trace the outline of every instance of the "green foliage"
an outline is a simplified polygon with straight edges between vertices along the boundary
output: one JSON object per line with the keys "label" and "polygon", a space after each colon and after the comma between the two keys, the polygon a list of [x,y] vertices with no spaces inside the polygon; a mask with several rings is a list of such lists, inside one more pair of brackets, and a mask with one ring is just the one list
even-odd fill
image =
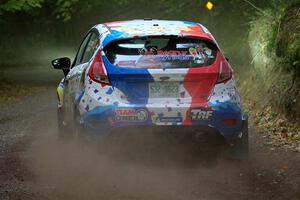
{"label": "green foliage", "polygon": [[72,13],[73,8],[76,3],[78,3],[79,0],[57,0],[56,4],[55,5],[56,9],[55,10],[56,16],[58,19],[62,19],[63,21],[67,21],[71,19]]}
{"label": "green foliage", "polygon": [[294,120],[300,117],[300,62],[300,30],[297,28],[300,24],[300,17],[299,12],[300,4],[295,3],[295,1],[289,1],[290,3],[278,1],[272,1],[276,7],[264,10],[264,12],[256,16],[251,23],[249,37],[250,44],[254,67],[256,72],[255,76],[260,78],[261,81],[259,82],[260,88],[255,88],[255,94],[259,90],[262,95],[257,97],[257,101],[267,100],[270,105],[278,111],[284,114],[289,118]]}
{"label": "green foliage", "polygon": [[36,8],[41,8],[43,3],[44,3],[44,0],[9,0],[5,3],[0,5],[0,13],[9,12],[14,12],[23,11],[28,12]]}
{"label": "green foliage", "polygon": [[49,0],[8,0],[7,2],[0,5],[0,14],[11,13],[22,12],[31,14],[36,10],[41,10],[45,7],[48,6],[52,8],[53,8],[53,12],[58,20],[59,19],[60,19],[64,21],[67,21],[71,19],[73,8],[79,1],[80,0],[55,0],[57,1]]}

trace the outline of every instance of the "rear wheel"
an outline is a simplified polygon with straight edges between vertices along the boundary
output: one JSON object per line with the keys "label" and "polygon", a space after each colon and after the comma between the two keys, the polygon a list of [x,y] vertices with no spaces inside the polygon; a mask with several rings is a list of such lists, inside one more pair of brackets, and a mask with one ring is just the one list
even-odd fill
{"label": "rear wheel", "polygon": [[233,144],[230,149],[230,156],[232,159],[239,160],[243,161],[248,159],[249,157],[249,151],[248,126],[248,118],[246,117],[244,121],[243,119],[242,133],[242,137],[237,139]]}
{"label": "rear wheel", "polygon": [[67,128],[64,121],[63,112],[62,108],[60,108],[62,107],[58,108],[57,113],[57,118],[58,134],[58,138],[61,139],[66,139],[68,138],[67,136],[67,132],[68,134]]}
{"label": "rear wheel", "polygon": [[58,121],[58,135],[59,139],[65,140],[69,140],[76,139],[80,137],[82,132],[82,128],[80,124],[79,123],[79,112],[76,112],[75,106],[73,106],[72,110],[68,110],[72,112],[65,112],[62,107],[58,109],[57,117]]}

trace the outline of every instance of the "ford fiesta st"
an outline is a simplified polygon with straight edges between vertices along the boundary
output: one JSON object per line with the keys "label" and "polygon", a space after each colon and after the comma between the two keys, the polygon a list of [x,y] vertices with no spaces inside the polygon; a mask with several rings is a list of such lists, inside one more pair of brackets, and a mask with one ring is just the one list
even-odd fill
{"label": "ford fiesta st", "polygon": [[59,127],[62,132],[75,132],[79,129],[87,134],[105,135],[110,133],[115,129],[134,127],[161,127],[166,126],[180,128],[184,131],[186,127],[193,127],[217,133],[223,137],[231,147],[241,152],[248,152],[248,124],[246,115],[242,112],[239,93],[236,87],[231,66],[222,53],[216,41],[210,32],[202,25],[198,23],[179,21],[171,21],[147,19],[143,20],[120,21],[101,24],[94,26],[87,34],[83,40],[72,64],[69,58],[61,58],[51,61],[55,69],[62,69],[65,75],[57,88],[58,98],[58,115]]}

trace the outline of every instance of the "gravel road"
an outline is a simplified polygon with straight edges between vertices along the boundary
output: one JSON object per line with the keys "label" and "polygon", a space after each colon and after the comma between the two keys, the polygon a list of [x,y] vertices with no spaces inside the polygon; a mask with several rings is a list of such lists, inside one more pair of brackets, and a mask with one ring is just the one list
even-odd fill
{"label": "gravel road", "polygon": [[20,199],[29,200],[57,199],[74,200],[78,199],[129,200],[179,200],[258,199],[300,199],[300,154],[279,149],[272,150],[262,134],[257,134],[251,126],[250,135],[250,159],[246,162],[240,162],[227,160],[213,153],[206,153],[205,142],[188,138],[174,137],[169,134],[145,133],[130,133],[124,132],[110,137],[106,143],[79,141],[62,142],[58,139],[56,128],[56,97],[55,88],[47,87],[46,89],[32,96],[24,97],[21,102],[12,102],[0,105],[0,199],[15,200]]}

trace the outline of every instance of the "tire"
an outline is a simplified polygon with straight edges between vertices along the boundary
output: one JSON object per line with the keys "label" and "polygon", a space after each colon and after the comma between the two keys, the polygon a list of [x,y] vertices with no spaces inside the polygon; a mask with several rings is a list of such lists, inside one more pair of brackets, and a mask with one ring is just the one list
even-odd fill
{"label": "tire", "polygon": [[61,107],[57,109],[57,121],[58,135],[58,139],[62,140],[66,140],[68,138],[67,135],[67,131],[68,133],[66,125],[64,124],[64,120],[62,107]]}
{"label": "tire", "polygon": [[248,160],[249,156],[249,144],[248,125],[248,117],[245,117],[245,120],[243,120],[242,129],[242,137],[237,139],[230,148],[230,157],[235,160],[245,161]]}
{"label": "tire", "polygon": [[65,114],[63,108],[59,108],[57,113],[58,125],[58,138],[64,141],[67,141],[77,139],[81,137],[83,127],[79,124],[79,114],[80,113],[76,112],[75,105],[72,109],[72,112]]}

